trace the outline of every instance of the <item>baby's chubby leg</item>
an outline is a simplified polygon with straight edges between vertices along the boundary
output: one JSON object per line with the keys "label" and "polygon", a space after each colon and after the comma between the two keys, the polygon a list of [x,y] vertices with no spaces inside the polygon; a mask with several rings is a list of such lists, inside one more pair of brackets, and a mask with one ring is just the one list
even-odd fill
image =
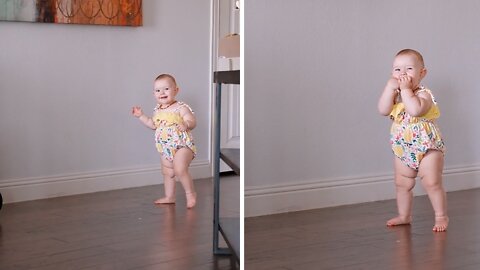
{"label": "baby's chubby leg", "polygon": [[157,204],[171,204],[175,203],[175,175],[173,167],[173,163],[167,160],[166,158],[162,157],[162,173],[164,177],[164,187],[165,197],[157,199],[154,203]]}
{"label": "baby's chubby leg", "polygon": [[410,224],[412,219],[411,217],[413,198],[413,189],[415,185],[415,179],[417,175],[416,171],[403,164],[399,158],[395,158],[394,164],[395,166],[395,174],[396,196],[398,212],[398,216],[391,219],[386,222],[387,226],[392,226]]}
{"label": "baby's chubby leg", "polygon": [[196,194],[194,186],[192,177],[189,171],[189,166],[194,157],[194,153],[188,148],[184,147],[185,148],[178,149],[176,153],[173,161],[174,171],[175,175],[179,177],[180,182],[181,182],[186,194],[187,204],[187,208],[193,208],[196,204]]}
{"label": "baby's chubby leg", "polygon": [[442,176],[444,160],[444,156],[442,152],[435,150],[430,150],[425,155],[420,163],[419,174],[422,180],[422,184],[428,195],[435,213],[435,224],[432,230],[438,232],[444,231],[447,229],[449,221],[447,214],[447,204],[446,193],[443,186],[442,180]]}

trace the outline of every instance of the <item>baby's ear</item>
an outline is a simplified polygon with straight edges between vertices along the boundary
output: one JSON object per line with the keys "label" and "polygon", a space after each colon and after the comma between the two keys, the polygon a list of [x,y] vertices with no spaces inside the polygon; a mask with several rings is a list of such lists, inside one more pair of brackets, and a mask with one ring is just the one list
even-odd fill
{"label": "baby's ear", "polygon": [[423,68],[421,72],[422,79],[423,78],[427,75],[427,69],[425,68]]}

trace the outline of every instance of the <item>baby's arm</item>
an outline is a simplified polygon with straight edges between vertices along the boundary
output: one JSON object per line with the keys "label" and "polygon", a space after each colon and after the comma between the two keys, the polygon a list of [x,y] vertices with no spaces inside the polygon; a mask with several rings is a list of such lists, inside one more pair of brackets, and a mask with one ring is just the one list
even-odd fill
{"label": "baby's arm", "polygon": [[418,117],[423,115],[428,112],[431,107],[433,103],[428,93],[424,92],[420,93],[417,95],[413,94],[415,93],[410,89],[401,90],[402,101],[405,105],[405,109],[410,116]]}
{"label": "baby's arm", "polygon": [[405,105],[406,112],[412,116],[417,117],[421,116],[428,112],[431,107],[433,102],[429,94],[425,92],[420,93],[417,95],[415,95],[411,82],[411,78],[407,76],[399,78],[402,101]]}
{"label": "baby's arm", "polygon": [[134,106],[132,109],[132,115],[133,115],[139,119],[144,125],[152,129],[156,129],[156,128],[152,119],[152,118],[146,116],[141,108],[142,107]]}
{"label": "baby's arm", "polygon": [[396,97],[399,86],[397,79],[393,78],[392,78],[388,80],[383,92],[379,100],[378,105],[378,109],[379,113],[385,116],[389,115],[393,107],[395,98]]}
{"label": "baby's arm", "polygon": [[179,129],[182,131],[193,130],[196,126],[196,118],[194,114],[188,107],[189,106],[182,106],[179,111],[181,116],[183,119],[183,124],[181,124],[179,125]]}

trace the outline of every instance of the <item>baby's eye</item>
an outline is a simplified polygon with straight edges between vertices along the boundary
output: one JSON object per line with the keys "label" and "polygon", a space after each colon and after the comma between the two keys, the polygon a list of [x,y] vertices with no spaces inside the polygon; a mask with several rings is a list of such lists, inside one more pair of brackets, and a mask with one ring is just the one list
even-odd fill
{"label": "baby's eye", "polygon": [[410,67],[406,69],[410,70],[414,70],[413,69],[412,67]]}
{"label": "baby's eye", "polygon": [[155,93],[156,91],[157,93],[161,91],[160,89],[155,89]]}
{"label": "baby's eye", "polygon": [[393,70],[396,72],[399,72],[400,70],[401,69],[397,68]]}
{"label": "baby's eye", "polygon": [[170,89],[171,88],[167,87],[163,89],[166,90],[166,91]]}

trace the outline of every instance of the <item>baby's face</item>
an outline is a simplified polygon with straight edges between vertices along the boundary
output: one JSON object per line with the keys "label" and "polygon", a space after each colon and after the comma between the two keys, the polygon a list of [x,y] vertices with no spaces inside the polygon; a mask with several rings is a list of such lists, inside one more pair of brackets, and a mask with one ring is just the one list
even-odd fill
{"label": "baby's face", "polygon": [[413,87],[416,89],[426,74],[426,70],[423,65],[420,61],[415,55],[411,54],[403,54],[398,56],[394,59],[392,72],[392,76],[397,79],[403,76],[407,76],[411,78]]}
{"label": "baby's face", "polygon": [[156,100],[158,104],[163,104],[167,105],[172,103],[175,101],[175,97],[178,91],[178,87],[176,85],[171,79],[165,78],[164,79],[160,79],[155,81],[154,84],[154,95]]}

